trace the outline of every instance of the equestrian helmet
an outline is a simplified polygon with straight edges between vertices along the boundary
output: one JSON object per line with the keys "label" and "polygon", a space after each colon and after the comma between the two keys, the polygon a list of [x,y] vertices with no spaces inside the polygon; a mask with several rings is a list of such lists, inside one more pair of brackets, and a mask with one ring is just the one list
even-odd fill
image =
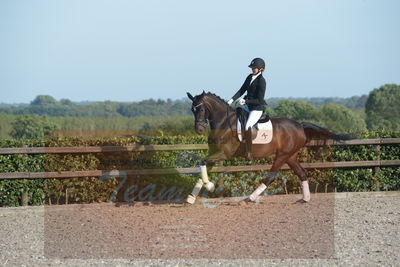
{"label": "equestrian helmet", "polygon": [[265,67],[265,63],[263,59],[261,58],[254,58],[251,62],[249,66],[247,67],[253,68],[264,69]]}

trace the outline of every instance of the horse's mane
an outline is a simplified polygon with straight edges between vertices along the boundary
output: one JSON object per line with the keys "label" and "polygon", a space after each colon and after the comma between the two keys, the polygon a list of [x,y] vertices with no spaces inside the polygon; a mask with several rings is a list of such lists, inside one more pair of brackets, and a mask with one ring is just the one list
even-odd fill
{"label": "horse's mane", "polygon": [[232,107],[227,104],[226,100],[223,99],[217,95],[213,93],[209,92],[205,93],[204,91],[202,95],[204,96],[211,97],[209,98],[214,99],[218,101],[219,102],[223,103],[223,105],[227,106],[231,109],[233,110]]}
{"label": "horse's mane", "polygon": [[217,99],[226,104],[227,104],[226,101],[217,95],[213,93],[209,92],[208,92],[204,94],[206,96],[213,97]]}

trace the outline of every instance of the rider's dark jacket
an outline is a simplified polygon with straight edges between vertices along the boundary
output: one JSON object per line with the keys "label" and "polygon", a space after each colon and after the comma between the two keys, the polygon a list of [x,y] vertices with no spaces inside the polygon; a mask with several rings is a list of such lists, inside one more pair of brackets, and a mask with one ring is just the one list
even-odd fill
{"label": "rider's dark jacket", "polygon": [[250,74],[246,79],[241,87],[231,99],[236,100],[247,91],[247,94],[244,99],[246,99],[246,103],[248,106],[250,110],[264,110],[267,104],[264,98],[266,87],[266,82],[265,78],[261,74],[250,84],[252,77],[253,74]]}

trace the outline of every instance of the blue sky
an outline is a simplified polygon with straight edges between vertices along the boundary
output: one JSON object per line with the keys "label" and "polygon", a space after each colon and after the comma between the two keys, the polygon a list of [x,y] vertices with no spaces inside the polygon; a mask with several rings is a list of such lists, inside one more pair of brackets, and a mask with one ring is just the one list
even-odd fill
{"label": "blue sky", "polygon": [[280,1],[258,0],[249,1],[227,0],[204,0],[200,1],[164,0],[0,0],[0,82],[1,102],[12,103],[29,102],[38,94],[49,94],[57,99],[66,98],[76,101],[91,100],[137,101],[150,98],[179,99],[185,97],[187,91],[197,94],[204,90],[213,92],[228,100],[238,89],[250,71],[247,66],[253,57],[263,57],[268,64],[264,75],[267,79],[266,97],[344,97],[367,94],[373,89],[387,83],[400,83],[400,0],[284,0]]}

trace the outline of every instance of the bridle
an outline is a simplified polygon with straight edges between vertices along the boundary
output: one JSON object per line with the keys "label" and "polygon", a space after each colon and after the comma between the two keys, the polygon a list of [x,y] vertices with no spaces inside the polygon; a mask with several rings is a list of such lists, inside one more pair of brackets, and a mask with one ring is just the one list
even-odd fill
{"label": "bridle", "polygon": [[[200,127],[204,130],[207,126],[208,123],[212,121],[211,119],[207,119],[207,116],[205,116],[205,119],[195,119],[195,124],[199,124]],[[204,105],[206,110],[204,111],[209,113],[210,115],[210,109],[207,103],[202,102],[196,105],[192,105],[191,111],[195,114],[198,112],[198,108],[202,105]],[[226,112],[226,118],[228,126],[234,136],[234,129],[236,129],[232,126],[229,115],[229,109],[230,111],[229,105],[227,105]]]}
{"label": "bridle", "polygon": [[[199,119],[201,120],[195,119],[195,124],[199,124],[204,130],[206,128],[208,123],[210,120],[209,121],[206,117],[205,119]],[[191,109],[194,114],[196,114],[197,110],[198,107],[204,104],[205,103],[199,103],[198,105],[194,106],[192,104],[192,108]],[[209,112],[207,108],[206,106],[206,111],[208,111]]]}

